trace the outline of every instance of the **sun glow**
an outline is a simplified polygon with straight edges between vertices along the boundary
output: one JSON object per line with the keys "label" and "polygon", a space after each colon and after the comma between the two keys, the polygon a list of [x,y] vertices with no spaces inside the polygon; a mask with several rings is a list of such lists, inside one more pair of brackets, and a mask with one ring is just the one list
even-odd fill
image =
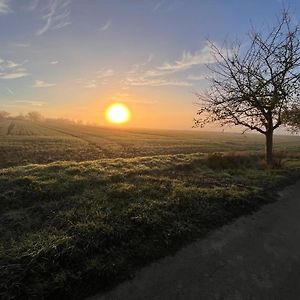
{"label": "sun glow", "polygon": [[119,124],[128,122],[130,118],[131,114],[129,110],[124,104],[120,103],[112,103],[107,109],[105,113],[106,117],[106,118],[109,122]]}

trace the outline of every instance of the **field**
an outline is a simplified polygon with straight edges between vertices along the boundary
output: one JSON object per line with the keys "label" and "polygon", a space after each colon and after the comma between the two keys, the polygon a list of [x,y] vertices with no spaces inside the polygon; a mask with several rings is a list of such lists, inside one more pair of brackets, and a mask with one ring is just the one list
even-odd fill
{"label": "field", "polygon": [[[113,129],[80,125],[76,125],[59,122],[45,122],[36,124],[28,121],[10,120],[0,121],[0,167],[7,167],[23,165],[30,163],[45,163],[57,161],[85,161],[106,158],[126,158],[167,154],[186,154],[198,152],[205,153],[235,151],[262,151],[264,147],[264,136],[250,134],[246,135],[225,133],[200,132],[196,130],[186,131]],[[275,136],[275,149],[296,153],[300,153],[300,137]]]}
{"label": "field", "polygon": [[276,169],[267,169],[262,159],[263,139],[255,135],[247,135],[175,131],[121,130],[50,122],[36,124],[23,121],[8,120],[1,122],[0,137],[1,160],[0,181],[0,299],[80,299],[96,291],[103,291],[120,281],[132,276],[137,269],[155,259],[169,254],[195,238],[203,237],[208,231],[231,221],[238,216],[256,211],[261,205],[276,200],[276,190],[300,176],[300,137],[278,136],[275,141],[277,150],[286,150],[285,156],[276,157]]}

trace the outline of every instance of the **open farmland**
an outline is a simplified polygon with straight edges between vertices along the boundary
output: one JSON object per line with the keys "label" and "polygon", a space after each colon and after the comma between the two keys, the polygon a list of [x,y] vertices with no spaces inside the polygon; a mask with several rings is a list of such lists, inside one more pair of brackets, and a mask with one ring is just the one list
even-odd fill
{"label": "open farmland", "polygon": [[[8,167],[33,163],[45,163],[57,161],[85,161],[106,158],[125,158],[166,154],[186,154],[199,152],[203,153],[237,151],[262,151],[264,147],[264,136],[249,134],[245,135],[238,134],[202,132],[198,130],[186,131],[151,130],[115,129],[81,125],[76,125],[59,122],[51,122],[33,123],[28,121],[10,120],[0,121],[0,167]],[[294,154],[300,152],[300,136],[275,136],[275,150],[284,150]]]}
{"label": "open farmland", "polygon": [[0,300],[287,300],[300,299],[300,20],[300,1],[144,0],[0,0]]}
{"label": "open farmland", "polygon": [[276,199],[276,188],[293,181],[299,175],[300,138],[296,136],[276,136],[275,149],[286,151],[286,156],[276,157],[275,169],[267,169],[261,157],[264,141],[262,136],[189,131],[112,129],[55,122],[34,123],[26,121],[7,120],[0,122],[0,299],[80,299],[96,291],[103,291],[120,281],[132,276],[140,267],[177,249],[196,238],[203,237],[208,231],[227,223],[241,215],[255,211],[262,205]]}

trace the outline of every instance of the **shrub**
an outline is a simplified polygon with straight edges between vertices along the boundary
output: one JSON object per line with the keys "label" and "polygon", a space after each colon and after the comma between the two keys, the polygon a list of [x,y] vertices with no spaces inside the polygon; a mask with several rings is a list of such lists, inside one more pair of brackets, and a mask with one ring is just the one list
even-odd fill
{"label": "shrub", "polygon": [[257,155],[253,155],[240,153],[236,153],[232,152],[228,153],[222,153],[216,152],[214,153],[208,154],[207,159],[207,166],[212,169],[214,170],[223,169],[239,169],[254,168],[258,167],[259,163],[259,158]]}

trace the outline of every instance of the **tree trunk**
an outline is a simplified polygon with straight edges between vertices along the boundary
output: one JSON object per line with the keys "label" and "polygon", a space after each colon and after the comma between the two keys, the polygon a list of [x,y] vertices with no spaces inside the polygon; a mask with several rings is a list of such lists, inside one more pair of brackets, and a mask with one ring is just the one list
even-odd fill
{"label": "tree trunk", "polygon": [[265,153],[266,157],[266,162],[269,167],[271,167],[273,163],[273,129],[272,131],[268,131],[266,134],[266,149]]}

